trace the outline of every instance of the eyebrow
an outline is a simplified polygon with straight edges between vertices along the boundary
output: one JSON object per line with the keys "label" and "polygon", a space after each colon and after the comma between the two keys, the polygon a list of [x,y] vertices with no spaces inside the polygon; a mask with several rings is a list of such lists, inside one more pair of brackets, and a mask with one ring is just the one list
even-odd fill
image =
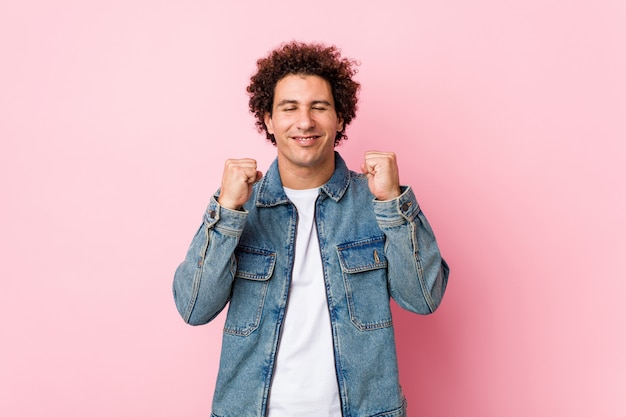
{"label": "eyebrow", "polygon": [[[290,104],[298,104],[300,103],[296,100],[285,99],[280,101],[280,102],[276,104],[276,107],[278,107]],[[329,101],[325,100],[315,100],[311,102],[312,106],[320,104],[323,104],[332,107],[332,105]]]}

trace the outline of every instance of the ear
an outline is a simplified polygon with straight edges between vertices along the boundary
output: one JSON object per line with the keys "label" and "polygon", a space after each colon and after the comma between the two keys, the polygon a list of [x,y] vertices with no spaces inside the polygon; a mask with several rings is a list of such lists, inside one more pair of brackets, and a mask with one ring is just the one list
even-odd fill
{"label": "ear", "polygon": [[337,118],[337,126],[336,130],[339,132],[342,132],[344,127],[344,121],[342,117],[338,113]]}
{"label": "ear", "polygon": [[274,132],[271,114],[270,112],[265,112],[264,117],[264,122],[268,132],[271,134],[274,134]]}

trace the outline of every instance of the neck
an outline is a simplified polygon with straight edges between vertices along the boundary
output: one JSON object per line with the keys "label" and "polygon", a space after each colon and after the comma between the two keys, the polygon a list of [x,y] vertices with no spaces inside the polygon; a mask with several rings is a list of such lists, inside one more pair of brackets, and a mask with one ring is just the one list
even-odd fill
{"label": "neck", "polygon": [[334,160],[332,164],[326,167],[317,167],[313,168],[307,167],[282,167],[279,160],[278,168],[283,186],[288,188],[297,190],[304,189],[310,189],[319,187],[325,184],[333,175],[335,166],[334,165]]}

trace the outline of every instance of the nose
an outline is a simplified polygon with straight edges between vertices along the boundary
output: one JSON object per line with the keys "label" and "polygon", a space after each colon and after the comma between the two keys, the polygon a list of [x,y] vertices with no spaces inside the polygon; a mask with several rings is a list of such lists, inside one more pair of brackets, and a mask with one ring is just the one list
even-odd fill
{"label": "nose", "polygon": [[303,109],[298,113],[298,117],[296,125],[298,129],[303,130],[308,130],[314,127],[315,123],[313,118],[311,116],[309,109]]}

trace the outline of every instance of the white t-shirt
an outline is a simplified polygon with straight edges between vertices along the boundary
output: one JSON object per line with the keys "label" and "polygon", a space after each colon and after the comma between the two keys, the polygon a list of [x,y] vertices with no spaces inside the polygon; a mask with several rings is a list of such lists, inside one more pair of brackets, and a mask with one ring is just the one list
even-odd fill
{"label": "white t-shirt", "polygon": [[295,205],[298,212],[298,219],[293,272],[286,313],[277,354],[275,370],[269,397],[268,417],[341,417],[341,409],[335,367],[331,329],[320,250],[314,216],[318,189],[294,190],[285,188],[286,194]]}

